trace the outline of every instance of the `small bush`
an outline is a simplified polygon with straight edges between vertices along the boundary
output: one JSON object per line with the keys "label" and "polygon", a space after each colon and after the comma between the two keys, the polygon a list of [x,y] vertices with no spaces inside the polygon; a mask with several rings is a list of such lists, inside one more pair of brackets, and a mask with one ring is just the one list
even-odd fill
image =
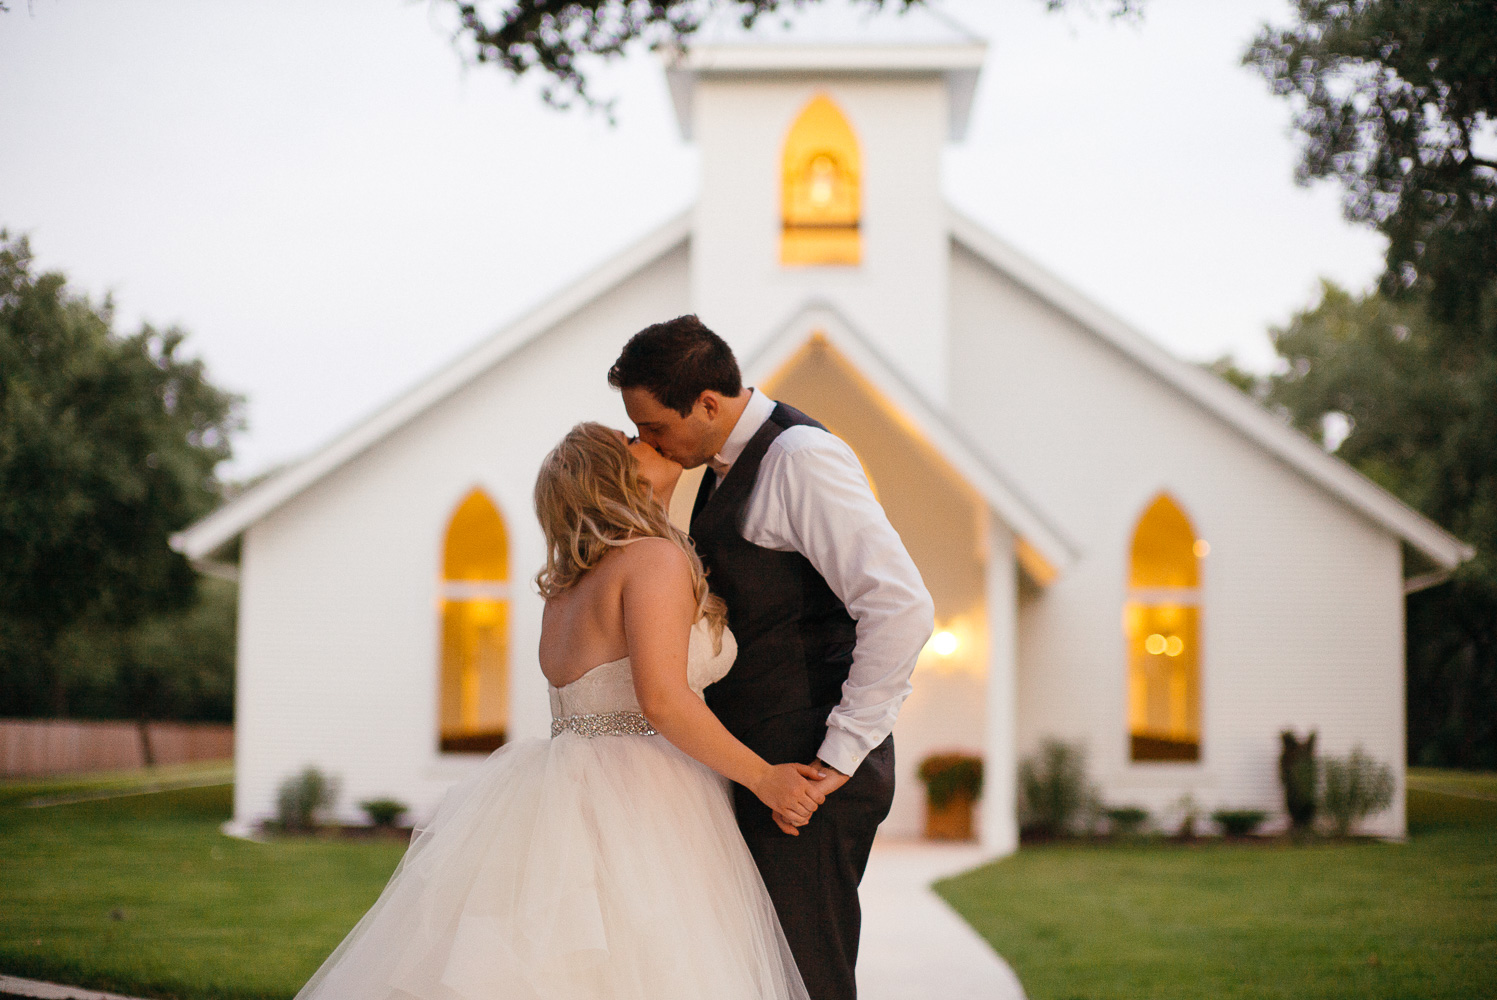
{"label": "small bush", "polygon": [[390,798],[378,798],[359,802],[360,808],[366,813],[374,827],[385,828],[394,827],[401,815],[408,811],[408,807],[400,801]]}
{"label": "small bush", "polygon": [[288,832],[303,832],[313,830],[317,827],[320,812],[332,806],[337,797],[337,782],[314,767],[308,766],[299,774],[286,779],[279,787],[277,800],[279,825]]}
{"label": "small bush", "polygon": [[1177,800],[1175,808],[1179,811],[1180,819],[1174,835],[1177,839],[1187,841],[1195,839],[1198,835],[1197,825],[1201,814],[1200,806],[1191,793],[1185,793]]}
{"label": "small bush", "polygon": [[1147,809],[1136,806],[1109,807],[1105,810],[1110,830],[1113,834],[1120,836],[1132,836],[1142,832],[1151,817]]}
{"label": "small bush", "polygon": [[1052,738],[1044,741],[1037,753],[1021,761],[1018,777],[1023,824],[1028,831],[1044,836],[1059,836],[1072,832],[1090,818],[1090,813],[1096,806],[1096,792],[1086,778],[1085,753],[1083,747]]}
{"label": "small bush", "polygon": [[1244,837],[1252,835],[1267,818],[1267,814],[1264,810],[1244,809],[1218,809],[1212,813],[1211,817],[1223,831],[1225,835],[1233,837]]}
{"label": "small bush", "polygon": [[1299,740],[1291,730],[1281,731],[1280,778],[1284,792],[1286,809],[1293,827],[1299,831],[1309,831],[1312,827],[1317,805],[1318,772],[1314,750],[1317,734],[1312,730],[1304,740]]}
{"label": "small bush", "polygon": [[1357,822],[1391,805],[1394,787],[1392,768],[1373,759],[1358,745],[1346,758],[1324,757],[1320,764],[1323,777],[1322,805],[1332,821],[1336,834],[1346,837]]}
{"label": "small bush", "polygon": [[983,763],[981,758],[975,755],[957,752],[928,755],[919,765],[918,776],[925,782],[929,804],[936,809],[943,808],[955,798],[962,797],[975,801],[980,795],[983,781]]}

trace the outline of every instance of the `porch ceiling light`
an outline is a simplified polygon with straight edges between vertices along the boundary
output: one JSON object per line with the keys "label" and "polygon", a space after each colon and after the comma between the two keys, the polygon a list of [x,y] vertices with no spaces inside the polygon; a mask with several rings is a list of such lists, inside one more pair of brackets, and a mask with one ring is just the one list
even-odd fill
{"label": "porch ceiling light", "polygon": [[958,649],[960,642],[956,635],[950,631],[943,630],[938,632],[931,638],[930,645],[933,651],[941,656],[950,656]]}

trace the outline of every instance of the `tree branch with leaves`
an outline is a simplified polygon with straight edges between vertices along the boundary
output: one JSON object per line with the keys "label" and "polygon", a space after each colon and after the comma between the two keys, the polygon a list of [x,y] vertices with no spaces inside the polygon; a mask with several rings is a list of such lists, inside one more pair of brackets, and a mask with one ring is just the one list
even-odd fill
{"label": "tree branch with leaves", "polygon": [[1296,23],[1286,27],[1265,27],[1242,58],[1262,74],[1274,93],[1295,102],[1295,127],[1304,143],[1296,177],[1303,183],[1333,177],[1342,185],[1347,218],[1372,225],[1389,238],[1382,289],[1392,295],[1421,287],[1438,317],[1481,330],[1482,303],[1497,276],[1497,7],[1491,0],[1295,0]]}
{"label": "tree branch with leaves", "polygon": [[[637,43],[652,48],[685,46],[710,16],[730,16],[747,30],[765,16],[786,15],[826,0],[487,0],[434,0],[457,16],[453,42],[475,63],[495,65],[517,79],[535,71],[545,79],[540,95],[548,104],[564,108],[578,104],[612,114],[613,100],[598,100],[589,87],[587,57],[617,58]],[[924,0],[852,0],[871,11],[892,7],[902,11],[923,4]],[[1144,0],[1098,0],[1116,16],[1136,16]],[[1058,10],[1072,5],[1091,6],[1091,0],[1042,0],[1049,10]]]}

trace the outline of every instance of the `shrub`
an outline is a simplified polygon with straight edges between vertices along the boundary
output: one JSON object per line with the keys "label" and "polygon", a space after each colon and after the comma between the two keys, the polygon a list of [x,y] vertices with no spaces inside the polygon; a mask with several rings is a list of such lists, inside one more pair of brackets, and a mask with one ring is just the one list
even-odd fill
{"label": "shrub", "polygon": [[1131,836],[1140,833],[1146,825],[1150,816],[1148,810],[1137,806],[1108,807],[1105,811],[1111,833],[1120,836]]}
{"label": "shrub", "polygon": [[1191,794],[1187,792],[1176,801],[1176,807],[1180,813],[1180,820],[1174,836],[1181,840],[1192,840],[1198,836],[1197,825],[1201,814],[1200,806]]}
{"label": "shrub", "polygon": [[400,801],[390,798],[376,798],[359,802],[360,808],[366,813],[374,827],[385,828],[393,827],[402,814],[408,811],[408,807]]}
{"label": "shrub", "polygon": [[1371,758],[1359,744],[1346,758],[1326,757],[1321,760],[1323,779],[1322,805],[1331,818],[1337,835],[1346,836],[1358,821],[1391,805],[1394,787],[1392,768]]}
{"label": "shrub", "polygon": [[1059,836],[1073,831],[1096,805],[1096,792],[1086,779],[1085,752],[1083,747],[1052,738],[1043,741],[1037,753],[1022,760],[1019,769],[1019,789],[1021,797],[1021,815],[1028,831],[1047,836]]}
{"label": "shrub", "polygon": [[1316,811],[1318,779],[1316,759],[1314,750],[1317,734],[1312,730],[1302,742],[1289,729],[1281,732],[1282,747],[1279,765],[1281,783],[1284,790],[1286,810],[1294,829],[1304,831],[1311,829]]}
{"label": "shrub", "polygon": [[1223,831],[1225,835],[1233,837],[1243,837],[1252,835],[1267,818],[1267,814],[1264,810],[1246,809],[1218,809],[1212,813],[1211,817]]}
{"label": "shrub", "polygon": [[302,772],[283,781],[278,790],[278,817],[281,828],[289,832],[309,831],[316,828],[319,812],[330,807],[337,798],[337,782],[314,767],[308,766]]}
{"label": "shrub", "polygon": [[918,775],[926,785],[928,801],[933,808],[940,809],[959,796],[975,801],[980,795],[983,781],[983,762],[979,756],[966,753],[954,752],[932,754],[926,757],[919,766]]}

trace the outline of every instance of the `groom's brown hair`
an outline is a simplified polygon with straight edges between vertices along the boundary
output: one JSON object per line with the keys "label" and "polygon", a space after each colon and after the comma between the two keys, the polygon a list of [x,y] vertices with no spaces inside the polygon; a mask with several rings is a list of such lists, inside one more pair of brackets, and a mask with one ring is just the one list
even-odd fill
{"label": "groom's brown hair", "polygon": [[741,373],[731,348],[692,313],[644,328],[629,339],[607,376],[609,385],[617,389],[644,388],[661,403],[684,417],[689,414],[703,391],[712,390],[729,397],[737,397],[742,391]]}

